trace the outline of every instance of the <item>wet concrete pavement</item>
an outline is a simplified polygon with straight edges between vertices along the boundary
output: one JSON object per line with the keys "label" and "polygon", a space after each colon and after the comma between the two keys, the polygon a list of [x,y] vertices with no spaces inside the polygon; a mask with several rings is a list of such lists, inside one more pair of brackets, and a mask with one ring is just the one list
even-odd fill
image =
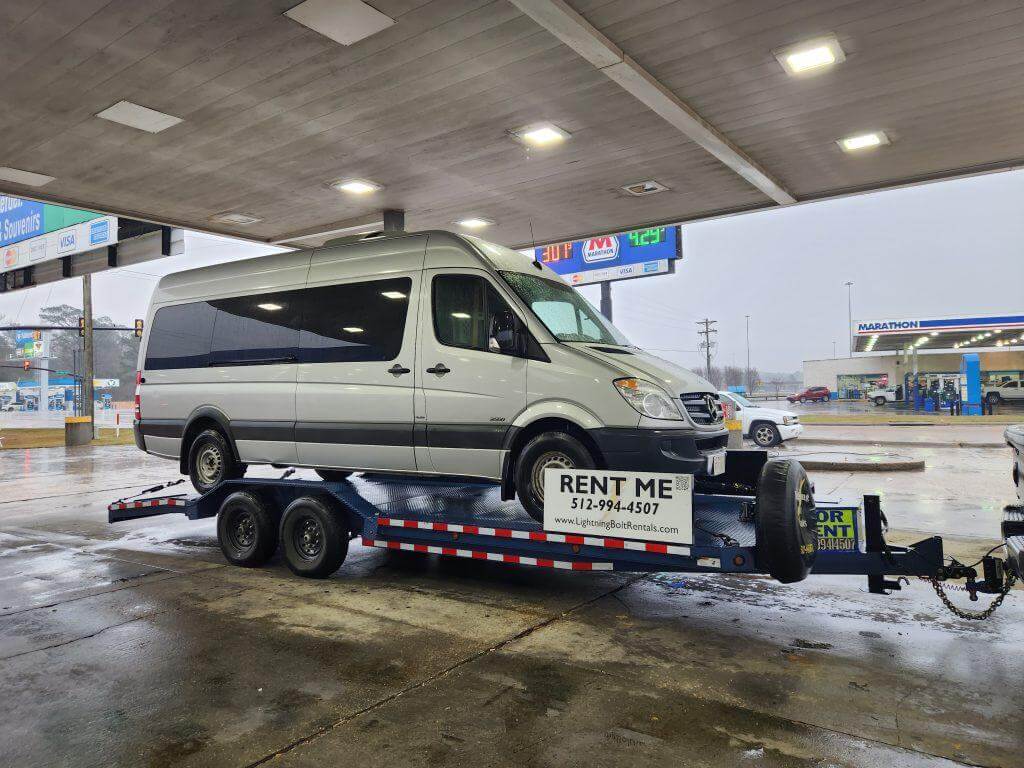
{"label": "wet concrete pavement", "polygon": [[[169,516],[108,526],[105,503],[135,488],[177,476],[173,465],[125,447],[0,452],[0,702],[0,755],[11,766],[399,765],[806,766],[1024,765],[1023,599],[1013,594],[992,620],[978,625],[947,615],[924,583],[888,597],[869,595],[860,578],[819,577],[788,587],[757,577],[564,573],[353,547],[343,568],[329,581],[299,580],[277,559],[261,570],[226,567],[216,544],[214,523]],[[910,515],[910,499],[922,493],[936,505],[958,488],[960,500],[993,480],[974,467],[944,484],[926,483],[906,488],[876,477],[875,486],[905,496],[889,517],[961,530],[965,522],[954,514]],[[814,476],[819,489],[849,490],[864,477]],[[986,511],[971,526],[993,532],[995,524]],[[1009,483],[986,493],[1009,499]],[[993,451],[1005,476],[1009,456]]]}

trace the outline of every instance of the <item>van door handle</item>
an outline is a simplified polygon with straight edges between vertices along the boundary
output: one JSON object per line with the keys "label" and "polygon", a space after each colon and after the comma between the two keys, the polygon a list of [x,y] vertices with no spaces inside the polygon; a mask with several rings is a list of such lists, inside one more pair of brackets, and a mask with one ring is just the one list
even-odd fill
{"label": "van door handle", "polygon": [[397,363],[388,369],[388,373],[397,376],[403,375],[411,372],[409,368],[404,367]]}
{"label": "van door handle", "polygon": [[450,369],[446,367],[444,363],[438,363],[433,367],[426,369],[426,372],[440,376],[442,376],[450,372]]}

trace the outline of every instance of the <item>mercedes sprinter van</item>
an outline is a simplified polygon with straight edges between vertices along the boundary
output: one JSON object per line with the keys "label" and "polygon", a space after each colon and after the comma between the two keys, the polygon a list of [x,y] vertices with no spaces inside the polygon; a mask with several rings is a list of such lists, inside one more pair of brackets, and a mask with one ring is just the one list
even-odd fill
{"label": "mercedes sprinter van", "polygon": [[521,253],[471,237],[440,231],[376,236],[180,272],[163,277],[155,290],[146,321],[137,374],[135,437],[139,449],[177,461],[200,493],[243,474],[248,464],[268,464],[314,468],[323,479],[337,481],[355,471],[480,478],[501,484],[506,500],[517,494],[531,516],[542,518],[544,471],[549,468],[586,468],[714,474],[724,471],[725,430],[718,395],[707,381],[636,347],[557,274]]}

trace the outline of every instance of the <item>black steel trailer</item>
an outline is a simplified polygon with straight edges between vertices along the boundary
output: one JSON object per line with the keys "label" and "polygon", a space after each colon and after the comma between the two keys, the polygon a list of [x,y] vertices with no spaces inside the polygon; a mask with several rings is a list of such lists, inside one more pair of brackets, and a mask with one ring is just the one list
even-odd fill
{"label": "black steel trailer", "polygon": [[[847,503],[809,499],[810,509],[801,509],[796,488],[783,484],[776,495],[762,481],[769,468],[795,467],[803,474],[795,462],[769,462],[762,451],[731,452],[726,466],[735,468],[727,476],[698,482],[693,497],[694,542],[679,544],[548,532],[514,501],[502,501],[499,487],[475,482],[364,474],[339,482],[285,478],[247,478],[225,481],[204,495],[153,495],[114,502],[108,508],[109,523],[179,512],[191,519],[218,517],[218,539],[228,561],[242,566],[262,566],[282,545],[287,565],[300,576],[325,577],[340,567],[354,538],[367,546],[538,567],[577,570],[768,573],[783,581],[796,581],[808,574],[866,575],[870,591],[883,594],[901,588],[900,577],[921,577],[931,581],[942,598],[941,581],[964,580],[972,601],[979,593],[997,595],[996,606],[1024,571],[1024,512],[1007,510],[1002,525],[1006,560],[989,555],[969,566],[945,555],[941,537],[931,536],[906,547],[890,545],[885,538],[886,523],[879,496],[865,496],[855,510],[859,529],[855,546],[836,547],[824,538],[802,557],[808,567],[796,573],[778,558],[779,533],[764,529],[772,507],[796,497],[796,512],[781,510],[799,524],[799,514],[826,523],[831,517],[852,511]],[[989,614],[958,611],[958,615],[973,618]]]}

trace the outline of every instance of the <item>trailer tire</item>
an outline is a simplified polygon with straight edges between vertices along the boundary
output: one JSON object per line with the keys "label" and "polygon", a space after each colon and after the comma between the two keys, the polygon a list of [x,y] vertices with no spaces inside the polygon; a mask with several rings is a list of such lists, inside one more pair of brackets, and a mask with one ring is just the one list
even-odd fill
{"label": "trailer tire", "polygon": [[259,496],[249,491],[238,491],[231,494],[222,502],[217,515],[217,531],[218,541],[225,558],[233,565],[244,567],[259,567],[273,556],[278,547],[278,526],[271,511]]}
{"label": "trailer tire", "polygon": [[791,583],[803,580],[809,573],[815,559],[817,547],[817,520],[811,484],[804,468],[796,460],[775,460],[765,463],[758,482],[756,516],[757,565],[781,583]]}
{"label": "trailer tire", "polygon": [[546,468],[589,469],[596,467],[594,458],[583,443],[565,432],[549,431],[537,435],[529,440],[518,455],[515,467],[515,485],[517,494],[521,503],[531,518],[542,523],[544,518],[543,493],[543,474]]}
{"label": "trailer tire", "polygon": [[290,570],[297,575],[310,578],[325,578],[337,571],[344,561],[348,551],[349,531],[347,521],[331,504],[318,497],[306,496],[294,500],[286,508],[282,516],[280,536],[284,551],[286,563]]}

